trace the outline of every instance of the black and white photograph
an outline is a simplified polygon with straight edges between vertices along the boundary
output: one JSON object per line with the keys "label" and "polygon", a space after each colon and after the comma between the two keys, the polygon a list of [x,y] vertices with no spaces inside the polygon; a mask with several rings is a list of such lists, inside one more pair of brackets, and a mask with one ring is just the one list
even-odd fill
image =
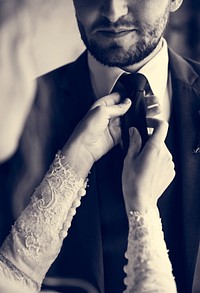
{"label": "black and white photograph", "polygon": [[200,0],[0,0],[0,203],[0,293],[200,293]]}

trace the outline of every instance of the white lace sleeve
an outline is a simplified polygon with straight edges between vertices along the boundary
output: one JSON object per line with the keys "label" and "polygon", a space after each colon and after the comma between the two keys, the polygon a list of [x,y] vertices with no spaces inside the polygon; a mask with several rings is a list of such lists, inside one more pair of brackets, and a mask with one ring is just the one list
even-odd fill
{"label": "white lace sleeve", "polygon": [[0,280],[7,280],[10,284],[14,282],[22,288],[28,288],[26,292],[39,292],[42,281],[47,271],[57,256],[61,248],[63,240],[67,235],[68,228],[70,227],[72,219],[76,212],[76,207],[80,206],[80,199],[85,193],[86,182],[82,179],[78,178],[68,164],[63,164],[64,158],[58,152],[54,161],[42,182],[35,191],[29,204],[12,228],[12,230],[0,249]]}
{"label": "white lace sleeve", "polygon": [[177,292],[175,282],[172,273],[172,267],[169,258],[162,230],[162,226],[158,210],[151,209],[146,213],[130,212],[129,222],[129,226],[128,247],[125,256],[128,260],[128,262],[124,269],[127,275],[124,281],[126,286],[124,293],[173,293]]}

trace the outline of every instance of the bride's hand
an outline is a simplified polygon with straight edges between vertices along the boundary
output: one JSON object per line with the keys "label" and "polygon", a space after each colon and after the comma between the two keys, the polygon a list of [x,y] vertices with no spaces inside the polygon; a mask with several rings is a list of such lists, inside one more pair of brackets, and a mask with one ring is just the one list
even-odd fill
{"label": "bride's hand", "polygon": [[63,148],[62,152],[67,158],[68,162],[72,167],[81,177],[85,177],[95,161],[96,161],[109,151],[113,147],[119,142],[121,134],[120,125],[120,119],[119,117],[126,113],[130,106],[132,102],[128,99],[123,100],[125,101],[120,102],[121,98],[119,93],[113,93],[109,95],[102,98],[95,102],[82,121],[78,124],[69,140]]}
{"label": "bride's hand", "polygon": [[154,131],[141,152],[141,138],[137,129],[130,129],[130,146],[126,157],[124,163],[122,178],[122,184],[124,197],[127,213],[130,211],[139,211],[144,212],[151,208],[155,208],[157,204],[158,199],[171,182],[175,176],[174,165],[171,155],[164,142],[167,134],[168,126],[167,122],[162,121],[150,118],[148,120],[148,126],[154,128]]}

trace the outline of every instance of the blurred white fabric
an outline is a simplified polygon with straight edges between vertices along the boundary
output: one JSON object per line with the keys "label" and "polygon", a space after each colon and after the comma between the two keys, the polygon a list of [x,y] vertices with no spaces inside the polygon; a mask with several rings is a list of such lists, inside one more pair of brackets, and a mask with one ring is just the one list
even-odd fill
{"label": "blurred white fabric", "polygon": [[80,38],[79,32],[78,30],[74,13],[74,9],[72,1],[66,0],[47,0],[43,1],[35,0],[31,4],[34,17],[34,23],[35,29],[34,42],[35,48],[34,48],[36,64],[36,74],[40,75],[49,71],[64,64],[68,63],[72,61],[84,50],[84,46]]}
{"label": "blurred white fabric", "polygon": [[36,84],[33,78],[43,74],[72,61],[83,51],[84,47],[80,38],[76,23],[72,1],[64,0],[33,0],[14,0],[4,1],[0,0],[0,62],[1,66],[0,73],[0,86],[1,90],[0,99],[0,133],[1,137],[0,144],[0,162],[9,158],[17,148],[19,139],[24,126],[25,121],[31,107],[35,93]]}

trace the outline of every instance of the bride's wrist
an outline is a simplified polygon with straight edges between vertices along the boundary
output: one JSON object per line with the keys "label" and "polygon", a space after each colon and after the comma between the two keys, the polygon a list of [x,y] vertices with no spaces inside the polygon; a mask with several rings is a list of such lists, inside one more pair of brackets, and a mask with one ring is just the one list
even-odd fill
{"label": "bride's wrist", "polygon": [[149,202],[148,200],[148,196],[144,196],[145,199],[146,197],[146,200],[142,200],[138,199],[133,196],[131,200],[130,199],[128,200],[125,199],[125,204],[127,216],[132,212],[146,213],[150,210],[157,210],[157,203],[150,200]]}
{"label": "bride's wrist", "polygon": [[70,141],[66,143],[66,144],[61,151],[61,153],[65,158],[66,161],[77,175],[78,176],[83,179],[85,179],[88,175],[88,174],[94,163],[94,161],[82,144],[77,140],[75,141]]}

